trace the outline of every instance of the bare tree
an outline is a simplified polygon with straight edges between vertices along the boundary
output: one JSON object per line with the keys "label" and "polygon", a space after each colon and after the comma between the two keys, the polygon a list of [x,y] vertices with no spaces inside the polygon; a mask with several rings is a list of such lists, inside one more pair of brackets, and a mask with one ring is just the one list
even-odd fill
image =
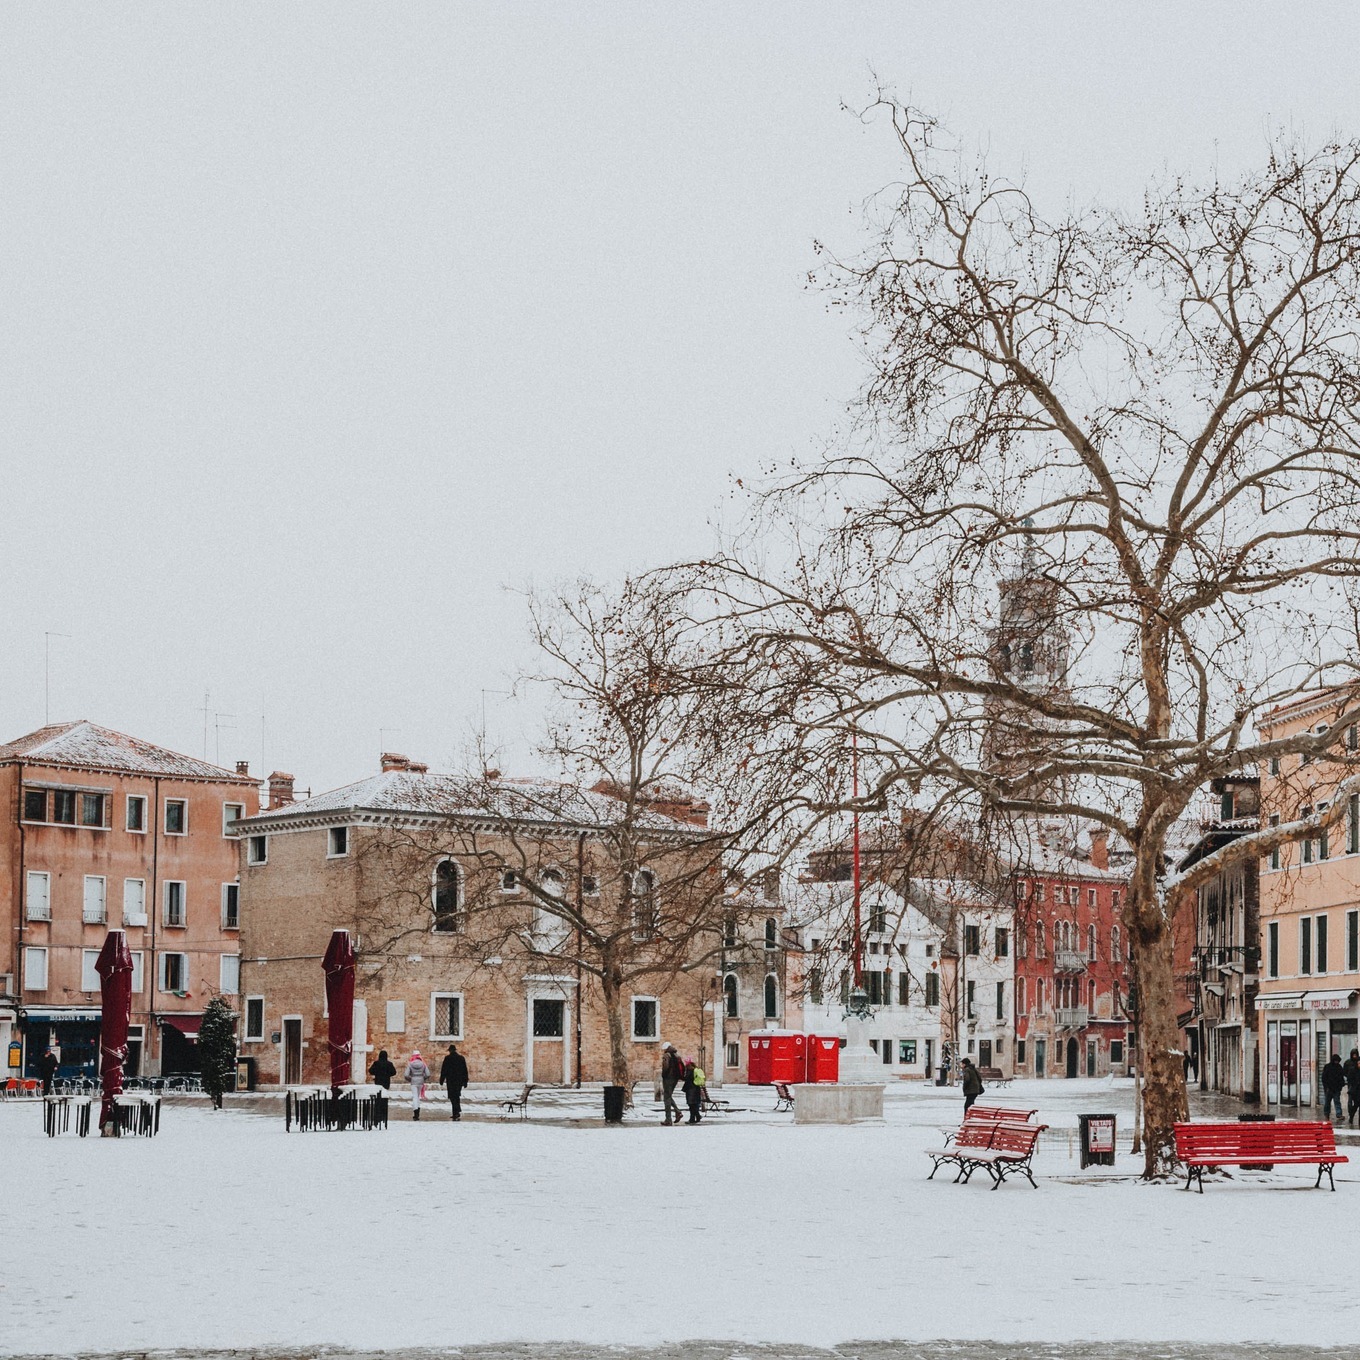
{"label": "bare tree", "polygon": [[[838,300],[857,312],[872,371],[857,421],[841,447],[768,493],[751,540],[692,574],[696,614],[715,619],[728,677],[722,738],[767,767],[766,788],[797,786],[811,817],[847,806],[846,756],[852,734],[858,746],[864,809],[907,803],[977,820],[1060,814],[1108,827],[1131,853],[1124,925],[1134,945],[1144,1080],[1145,1174],[1162,1174],[1173,1161],[1172,1124],[1186,1111],[1171,927],[1184,902],[1228,861],[1262,854],[1340,817],[1355,780],[1341,736],[1360,711],[1345,695],[1356,674],[1360,459],[1357,443],[1357,251],[1360,247],[1360,144],[1332,143],[1312,153],[1277,139],[1259,170],[1232,184],[1153,183],[1137,214],[1092,209],[1049,221],[1024,192],[947,150],[936,122],[884,96],[871,110],[896,136],[904,173],[871,207],[875,237],[861,260],[827,262]],[[1346,767],[1329,809],[1242,836],[1179,874],[1171,870],[1180,822],[1206,782],[1290,753],[1328,754]],[[1324,729],[1263,741],[1256,722],[1279,703],[1317,686],[1344,687]]]}

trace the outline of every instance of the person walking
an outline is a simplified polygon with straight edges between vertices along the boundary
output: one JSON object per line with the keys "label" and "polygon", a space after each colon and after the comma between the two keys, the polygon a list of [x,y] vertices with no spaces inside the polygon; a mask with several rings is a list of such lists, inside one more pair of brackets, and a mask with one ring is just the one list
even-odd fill
{"label": "person walking", "polygon": [[[701,1122],[700,1106],[703,1077],[693,1058],[685,1058],[683,1070],[683,1090],[689,1113],[686,1123],[697,1124]],[[696,1073],[699,1078],[696,1082]]]}
{"label": "person walking", "polygon": [[980,1074],[970,1058],[965,1057],[961,1060],[962,1070],[962,1090],[964,1097],[965,1114],[984,1090]]}
{"label": "person walking", "polygon": [[376,1061],[369,1067],[369,1074],[376,1085],[390,1092],[391,1081],[396,1074],[395,1066],[391,1061],[387,1050],[381,1050]]}
{"label": "person walking", "polygon": [[660,1073],[665,1115],[664,1124],[668,1126],[681,1124],[681,1113],[674,1095],[676,1086],[680,1084],[683,1078],[683,1064],[674,1044],[668,1042],[663,1045]]}
{"label": "person walking", "polygon": [[1348,1104],[1348,1123],[1353,1125],[1360,1110],[1360,1049],[1352,1049],[1349,1059],[1343,1069],[1346,1077]]}
{"label": "person walking", "polygon": [[1330,1119],[1330,1112],[1334,1104],[1337,1121],[1343,1119],[1341,1093],[1347,1086],[1347,1078],[1338,1053],[1334,1053],[1330,1061],[1324,1067],[1321,1074],[1321,1082],[1324,1093],[1324,1119]]}
{"label": "person walking", "polygon": [[461,1120],[461,1095],[469,1080],[466,1060],[457,1050],[456,1045],[450,1044],[448,1051],[441,1065],[439,1080],[446,1088],[451,1109],[451,1121]]}
{"label": "person walking", "polygon": [[52,1095],[55,1076],[59,1066],[59,1062],[53,1050],[49,1047],[45,1051],[38,1065],[39,1073],[42,1083],[42,1093],[44,1097]]}
{"label": "person walking", "polygon": [[406,1080],[410,1083],[413,1120],[419,1121],[422,1101],[425,1095],[425,1087],[430,1075],[430,1069],[417,1050],[413,1052],[405,1071]]}

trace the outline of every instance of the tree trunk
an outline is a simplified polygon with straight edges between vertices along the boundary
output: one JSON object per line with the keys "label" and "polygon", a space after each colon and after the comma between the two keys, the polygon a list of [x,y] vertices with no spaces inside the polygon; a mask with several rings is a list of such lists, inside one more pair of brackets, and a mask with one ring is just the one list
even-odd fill
{"label": "tree trunk", "polygon": [[607,959],[602,974],[602,991],[609,1032],[612,1084],[631,1090],[628,1031],[626,1026],[625,999],[622,988],[622,980],[616,968]]}
{"label": "tree trunk", "polygon": [[1173,964],[1173,924],[1175,903],[1166,902],[1166,916],[1151,930],[1140,931],[1136,962],[1139,989],[1140,1077],[1142,1084],[1142,1125],[1145,1180],[1175,1174],[1174,1124],[1188,1117],[1184,1072],[1177,1018],[1181,1000],[1176,991]]}

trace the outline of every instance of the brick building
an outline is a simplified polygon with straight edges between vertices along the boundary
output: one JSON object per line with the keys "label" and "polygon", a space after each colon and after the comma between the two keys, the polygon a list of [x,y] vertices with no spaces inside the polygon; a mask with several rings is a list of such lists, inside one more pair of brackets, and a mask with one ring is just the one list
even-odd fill
{"label": "brick building", "polygon": [[239,913],[236,842],[228,835],[232,821],[257,811],[259,790],[243,764],[231,771],[83,721],[50,725],[0,747],[0,786],[6,812],[0,837],[0,1050],[17,1057],[24,1073],[32,1076],[46,1047],[54,1047],[64,1075],[93,1075],[97,1067],[101,991],[94,964],[110,926],[125,930],[134,963],[129,1070],[152,1074],[194,1070],[197,1022],[209,997],[237,993]]}
{"label": "brick building", "polygon": [[624,828],[623,802],[601,784],[590,790],[543,781],[469,780],[434,773],[402,756],[386,755],[381,774],[301,802],[290,802],[286,786],[271,789],[270,808],[239,826],[243,937],[241,1054],[254,1059],[262,1084],[328,1080],[322,956],[333,928],[349,929],[358,954],[355,1010],[356,1068],[365,1068],[385,1048],[400,1068],[416,1048],[435,1066],[448,1043],[458,1041],[476,1081],[568,1083],[609,1079],[610,1047],[601,981],[579,962],[590,954],[589,940],[543,903],[548,896],[572,905],[618,945],[630,1069],[635,1080],[656,1074],[661,1041],[670,1040],[720,1072],[723,1023],[720,972],[724,887],[705,805],[680,796],[654,800]]}

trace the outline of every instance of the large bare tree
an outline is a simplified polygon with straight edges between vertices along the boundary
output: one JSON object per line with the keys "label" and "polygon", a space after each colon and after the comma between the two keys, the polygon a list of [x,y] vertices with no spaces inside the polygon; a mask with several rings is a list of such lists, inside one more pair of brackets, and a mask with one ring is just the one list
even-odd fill
{"label": "large bare tree", "polygon": [[897,138],[903,173],[871,206],[872,243],[859,259],[828,259],[827,280],[855,317],[872,370],[854,425],[828,456],[783,478],[764,499],[751,539],[697,573],[696,612],[717,619],[726,673],[721,741],[767,767],[765,790],[804,788],[810,814],[848,806],[847,752],[857,743],[863,809],[906,803],[985,823],[1031,815],[1077,818],[1109,828],[1131,853],[1124,924],[1134,945],[1144,1079],[1146,1175],[1162,1174],[1174,1159],[1172,1124],[1186,1111],[1171,926],[1183,902],[1227,861],[1263,854],[1342,815],[1350,773],[1327,811],[1248,834],[1176,874],[1177,830],[1206,782],[1297,751],[1350,760],[1341,737],[1359,710],[1344,698],[1322,730],[1263,743],[1256,720],[1310,687],[1351,684],[1356,672],[1360,482],[1357,252],[1360,248],[1360,144],[1335,142],[1312,152],[1276,139],[1254,173],[1197,188],[1175,179],[1152,184],[1135,213],[1097,208],[1045,217],[1027,193],[957,154],[933,120],[884,97],[869,112]]}

